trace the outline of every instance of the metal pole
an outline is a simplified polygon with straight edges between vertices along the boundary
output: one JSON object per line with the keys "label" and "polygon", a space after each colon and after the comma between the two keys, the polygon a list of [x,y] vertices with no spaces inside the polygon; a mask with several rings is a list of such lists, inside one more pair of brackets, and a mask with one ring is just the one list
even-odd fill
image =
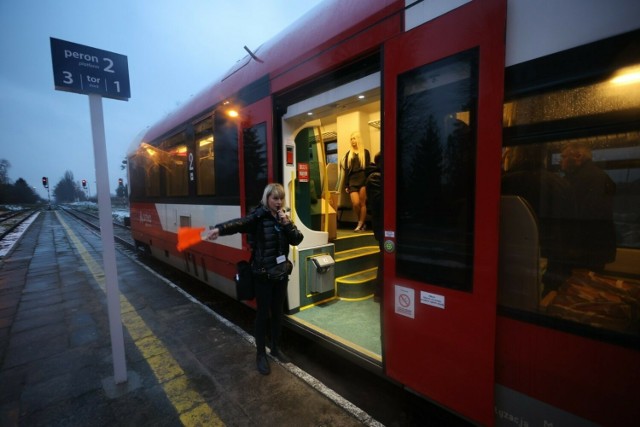
{"label": "metal pole", "polygon": [[103,247],[103,259],[105,275],[108,312],[114,367],[114,378],[116,385],[127,381],[126,363],[124,350],[123,329],[121,317],[117,270],[115,258],[115,249],[108,173],[105,135],[102,104],[102,96],[95,94],[89,94],[90,111],[96,173],[100,228]]}

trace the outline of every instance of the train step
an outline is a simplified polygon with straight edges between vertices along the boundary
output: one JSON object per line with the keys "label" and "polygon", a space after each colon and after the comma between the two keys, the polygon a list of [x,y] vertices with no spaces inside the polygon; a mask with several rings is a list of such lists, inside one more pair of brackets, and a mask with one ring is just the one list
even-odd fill
{"label": "train step", "polygon": [[358,300],[372,296],[375,290],[376,277],[377,273],[377,267],[372,268],[336,278],[337,295],[340,299],[347,300]]}
{"label": "train step", "polygon": [[366,246],[359,248],[346,250],[346,251],[335,252],[335,277],[339,277],[351,274],[355,272],[361,271],[377,267],[379,260],[379,248],[376,246]]}

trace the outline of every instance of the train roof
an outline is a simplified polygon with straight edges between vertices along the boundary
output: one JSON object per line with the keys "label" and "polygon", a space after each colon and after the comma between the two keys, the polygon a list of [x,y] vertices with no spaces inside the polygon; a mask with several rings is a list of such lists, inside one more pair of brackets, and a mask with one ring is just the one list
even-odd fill
{"label": "train roof", "polygon": [[[188,120],[206,112],[216,105],[234,96],[239,90],[258,79],[268,76],[270,80],[290,70],[334,46],[339,41],[356,35],[383,18],[404,9],[404,0],[376,0],[360,1],[326,0],[315,7],[271,39],[253,51],[257,60],[248,54],[210,85],[193,97],[181,107],[155,124],[146,131],[141,133],[134,143],[135,148],[142,141],[150,142],[169,133],[178,126]],[[356,22],[353,17],[358,17]]]}

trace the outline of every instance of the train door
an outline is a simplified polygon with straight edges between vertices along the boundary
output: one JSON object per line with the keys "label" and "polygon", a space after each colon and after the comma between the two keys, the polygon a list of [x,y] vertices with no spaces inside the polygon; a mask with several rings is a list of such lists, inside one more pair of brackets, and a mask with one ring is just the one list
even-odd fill
{"label": "train door", "polygon": [[[299,263],[298,280],[292,277],[288,291],[288,309],[291,320],[307,331],[313,331],[314,336],[332,343],[378,369],[381,364],[380,317],[379,304],[374,300],[375,283],[380,251],[370,227],[356,231],[357,220],[344,184],[343,160],[351,148],[350,135],[358,134],[363,145],[363,158],[373,160],[381,148],[381,111],[379,56],[368,58],[369,67],[360,62],[354,64],[335,81],[319,90],[310,85],[289,96],[276,99],[276,103],[284,113],[281,117],[283,156],[283,181],[289,192],[288,197],[296,224],[306,238],[296,247]],[[363,76],[363,70],[370,71]]]}
{"label": "train door", "polygon": [[[384,129],[385,151],[384,174],[385,213],[384,224],[384,357],[386,373],[410,388],[463,415],[487,425],[493,424],[494,362],[498,236],[500,154],[504,68],[505,0],[474,0],[465,4],[433,19],[429,18],[386,44],[384,50]],[[429,14],[432,3],[424,2],[407,11],[406,25]]]}

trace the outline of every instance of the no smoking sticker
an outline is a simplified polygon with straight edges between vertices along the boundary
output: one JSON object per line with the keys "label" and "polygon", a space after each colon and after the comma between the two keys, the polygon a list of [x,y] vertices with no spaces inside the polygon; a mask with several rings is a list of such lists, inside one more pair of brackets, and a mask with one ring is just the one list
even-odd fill
{"label": "no smoking sticker", "polygon": [[403,316],[411,318],[415,318],[415,293],[414,289],[409,288],[397,285],[395,285],[395,313]]}

